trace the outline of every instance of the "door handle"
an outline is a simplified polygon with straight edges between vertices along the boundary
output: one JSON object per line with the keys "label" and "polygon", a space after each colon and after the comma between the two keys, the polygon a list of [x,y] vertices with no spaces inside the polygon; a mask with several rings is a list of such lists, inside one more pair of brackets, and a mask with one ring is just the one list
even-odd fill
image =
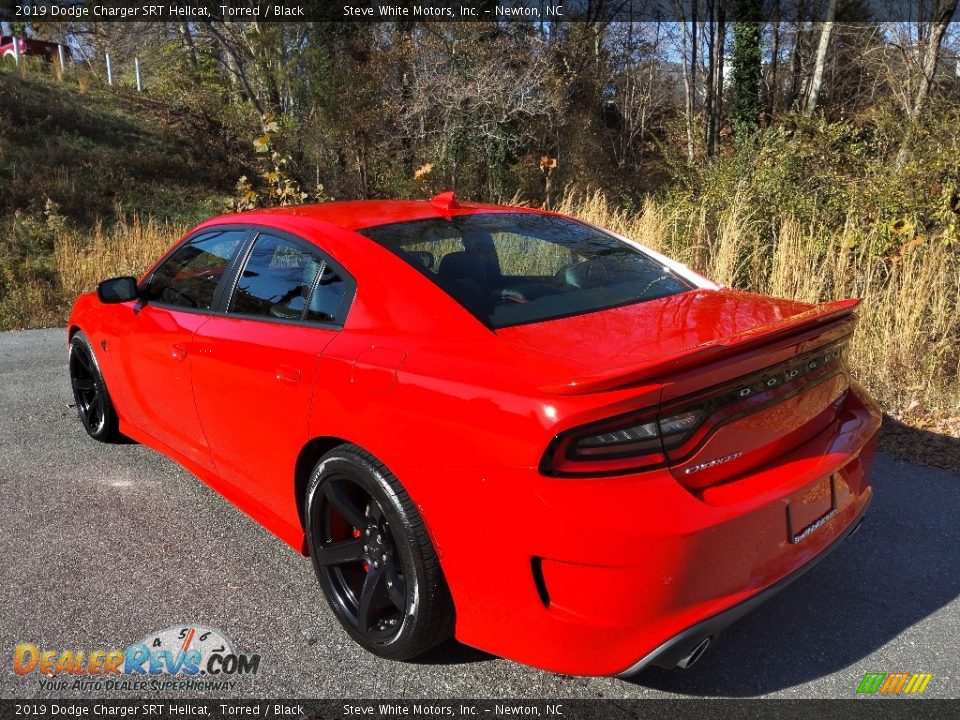
{"label": "door handle", "polygon": [[275,378],[279,381],[294,382],[299,382],[302,377],[302,373],[300,369],[291,366],[281,365],[275,369]]}
{"label": "door handle", "polygon": [[179,343],[172,346],[172,358],[179,362],[182,361],[186,358],[187,354],[187,347]]}

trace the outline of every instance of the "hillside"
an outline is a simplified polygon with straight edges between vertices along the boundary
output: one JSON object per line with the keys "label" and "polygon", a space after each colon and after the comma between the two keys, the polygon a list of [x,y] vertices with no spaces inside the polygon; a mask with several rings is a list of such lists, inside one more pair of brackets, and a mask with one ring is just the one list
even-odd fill
{"label": "hillside", "polygon": [[47,72],[34,67],[22,74],[0,63],[0,223],[0,329],[58,323],[70,299],[62,298],[52,256],[58,239],[75,235],[86,239],[98,225],[106,231],[137,216],[164,224],[186,225],[222,211],[242,170],[236,158],[239,154],[223,129],[200,113],[125,89],[102,87],[92,82],[60,83]]}
{"label": "hillside", "polygon": [[48,198],[59,204],[61,214],[69,221],[87,226],[97,219],[109,219],[120,205],[125,212],[137,212],[165,219],[194,219],[222,209],[224,197],[230,195],[238,170],[218,130],[209,120],[179,108],[173,109],[161,101],[123,89],[57,83],[52,77],[37,71],[24,78],[7,68],[0,68],[0,180],[5,190],[0,199],[0,218],[6,219],[15,212],[39,211]]}

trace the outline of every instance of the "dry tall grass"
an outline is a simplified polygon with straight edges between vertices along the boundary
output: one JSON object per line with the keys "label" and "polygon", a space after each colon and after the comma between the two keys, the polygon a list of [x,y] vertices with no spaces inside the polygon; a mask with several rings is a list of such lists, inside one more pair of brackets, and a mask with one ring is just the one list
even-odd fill
{"label": "dry tall grass", "polygon": [[[869,242],[856,243],[849,227],[834,233],[825,228],[804,227],[786,217],[774,237],[765,237],[753,223],[747,203],[736,201],[711,224],[707,208],[670,208],[648,200],[641,214],[631,214],[609,204],[601,193],[566,197],[559,210],[613,230],[680,260],[719,283],[750,291],[814,302],[849,297],[862,297],[859,325],[852,348],[856,376],[893,414],[917,410],[948,416],[960,415],[960,265],[955,252],[940,245],[920,246],[889,259],[868,253]],[[139,275],[187,228],[144,221],[135,216],[129,222],[117,224],[109,231],[98,225],[87,240],[69,234],[57,240],[55,263],[63,296],[70,299],[93,288],[103,278],[125,274]]]}
{"label": "dry tall grass", "polygon": [[101,224],[97,224],[89,237],[82,237],[75,234],[64,234],[57,238],[54,251],[54,260],[60,287],[65,297],[71,299],[96,287],[97,283],[106,278],[124,275],[139,276],[188,229],[184,226],[173,224],[161,224],[151,219],[144,222],[137,214],[126,222],[117,223],[109,230],[105,230]]}
{"label": "dry tall grass", "polygon": [[804,227],[786,217],[773,237],[764,237],[752,221],[747,204],[734,200],[711,227],[706,208],[671,209],[649,200],[640,215],[632,215],[610,206],[601,193],[583,197],[567,196],[559,210],[611,229],[677,259],[719,283],[744,290],[814,302],[851,297],[862,298],[852,352],[855,375],[892,414],[918,412],[952,416],[960,415],[960,261],[955,250],[939,244],[919,244],[887,259],[870,254],[870,242],[856,240],[849,225],[835,233],[826,228]]}

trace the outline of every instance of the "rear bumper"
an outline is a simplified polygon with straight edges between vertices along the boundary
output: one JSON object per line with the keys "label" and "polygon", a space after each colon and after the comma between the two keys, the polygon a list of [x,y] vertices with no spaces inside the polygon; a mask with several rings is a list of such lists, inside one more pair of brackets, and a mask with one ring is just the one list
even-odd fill
{"label": "rear bumper", "polygon": [[[693,635],[702,638],[739,617],[809,567],[846,537],[860,521],[873,494],[868,479],[882,413],[855,384],[830,426],[794,450],[731,481],[702,492],[686,489],[666,470],[609,478],[563,479],[542,477],[533,468],[488,468],[429,474],[420,469],[415,497],[427,520],[456,605],[458,640],[483,650],[551,671],[579,675],[617,675],[634,671],[655,659],[666,664]],[[834,511],[809,532],[791,539],[789,507],[831,477],[835,479]],[[451,513],[451,486],[471,504]],[[397,471],[402,479],[414,473],[412,469]]]}
{"label": "rear bumper", "polygon": [[842,543],[845,539],[859,530],[865,518],[872,496],[871,494],[856,518],[832,543],[813,559],[794,572],[748,599],[695,625],[676,635],[643,657],[626,670],[616,676],[623,678],[628,678],[640,672],[649,665],[670,668],[676,667],[681,660],[687,657],[707,639],[714,640],[720,632],[764,603],[814,567]]}

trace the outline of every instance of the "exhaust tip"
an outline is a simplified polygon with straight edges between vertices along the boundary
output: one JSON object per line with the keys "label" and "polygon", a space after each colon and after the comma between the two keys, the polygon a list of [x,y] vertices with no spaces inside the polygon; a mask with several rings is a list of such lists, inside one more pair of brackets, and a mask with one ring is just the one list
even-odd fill
{"label": "exhaust tip", "polygon": [[685,656],[677,662],[677,667],[686,670],[693,666],[703,655],[712,643],[712,639],[709,635],[702,640]]}

